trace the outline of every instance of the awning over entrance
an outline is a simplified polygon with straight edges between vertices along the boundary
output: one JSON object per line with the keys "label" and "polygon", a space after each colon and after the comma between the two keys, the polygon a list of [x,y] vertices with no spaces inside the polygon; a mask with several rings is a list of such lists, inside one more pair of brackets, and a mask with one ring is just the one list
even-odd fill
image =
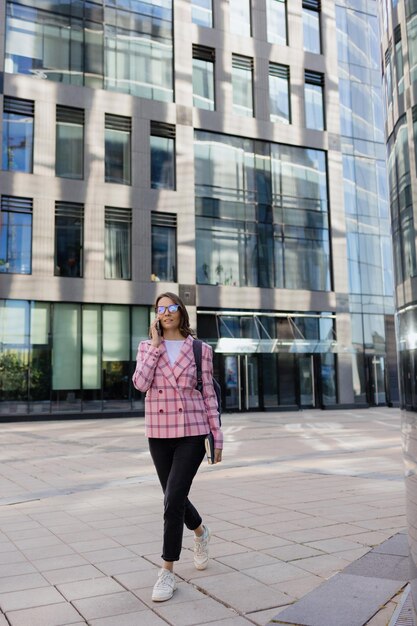
{"label": "awning over entrance", "polygon": [[249,354],[262,353],[266,354],[279,353],[309,354],[316,353],[318,354],[325,353],[347,352],[347,349],[338,345],[337,341],[326,341],[322,340],[316,341],[312,340],[300,339],[289,340],[269,339],[228,338],[227,338],[219,338],[213,349],[216,353],[231,354]]}

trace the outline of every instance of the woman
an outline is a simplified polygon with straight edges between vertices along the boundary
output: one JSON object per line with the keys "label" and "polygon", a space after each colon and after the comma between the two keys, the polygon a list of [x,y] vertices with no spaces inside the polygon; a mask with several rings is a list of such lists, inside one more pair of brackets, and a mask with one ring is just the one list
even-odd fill
{"label": "woman", "polygon": [[138,349],[136,370],[133,376],[133,384],[139,391],[146,392],[145,407],[145,428],[151,454],[164,494],[164,523],[162,565],[152,593],[152,601],[164,601],[171,598],[176,588],[175,576],[173,570],[174,562],[179,560],[181,550],[184,524],[194,532],[194,563],[196,568],[202,570],[207,567],[210,531],[188,498],[193,479],[205,455],[205,437],[211,430],[215,444],[215,464],[222,460],[223,437],[220,428],[216,397],[212,381],[212,349],[205,343],[202,347],[202,363],[203,395],[196,389],[197,376],[193,350],[193,338],[187,311],[182,301],[177,295],[167,292],[157,298],[155,306],[155,319],[150,327],[150,340],[141,342]]}

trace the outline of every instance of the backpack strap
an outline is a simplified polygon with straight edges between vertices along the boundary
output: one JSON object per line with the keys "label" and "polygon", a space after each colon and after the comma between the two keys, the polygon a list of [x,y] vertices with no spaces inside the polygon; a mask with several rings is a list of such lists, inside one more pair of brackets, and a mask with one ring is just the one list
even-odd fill
{"label": "backpack strap", "polygon": [[198,339],[193,339],[193,348],[194,356],[197,372],[197,384],[196,389],[201,393],[203,393],[202,369],[201,365],[202,361],[202,341]]}

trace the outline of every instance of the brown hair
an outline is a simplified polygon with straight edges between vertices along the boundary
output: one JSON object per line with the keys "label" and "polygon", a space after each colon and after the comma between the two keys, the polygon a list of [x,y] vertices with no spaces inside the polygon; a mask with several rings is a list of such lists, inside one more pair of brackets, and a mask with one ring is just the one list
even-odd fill
{"label": "brown hair", "polygon": [[195,333],[190,327],[189,316],[184,303],[181,298],[177,295],[171,292],[165,292],[157,296],[155,303],[155,311],[159,301],[164,297],[171,299],[174,303],[179,305],[180,317],[180,323],[179,330],[182,335],[186,338],[190,335],[195,337]]}

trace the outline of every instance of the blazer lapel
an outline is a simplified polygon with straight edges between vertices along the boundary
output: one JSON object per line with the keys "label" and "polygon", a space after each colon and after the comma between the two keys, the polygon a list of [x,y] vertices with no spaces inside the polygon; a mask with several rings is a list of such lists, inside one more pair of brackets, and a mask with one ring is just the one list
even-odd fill
{"label": "blazer lapel", "polygon": [[161,353],[158,362],[158,366],[161,372],[174,388],[176,388],[176,378],[173,373],[173,372],[166,348],[165,344],[163,341],[160,346]]}
{"label": "blazer lapel", "polygon": [[172,371],[176,380],[180,376],[184,369],[190,365],[194,360],[193,345],[193,339],[191,335],[189,335],[184,342],[179,355],[172,369]]}

